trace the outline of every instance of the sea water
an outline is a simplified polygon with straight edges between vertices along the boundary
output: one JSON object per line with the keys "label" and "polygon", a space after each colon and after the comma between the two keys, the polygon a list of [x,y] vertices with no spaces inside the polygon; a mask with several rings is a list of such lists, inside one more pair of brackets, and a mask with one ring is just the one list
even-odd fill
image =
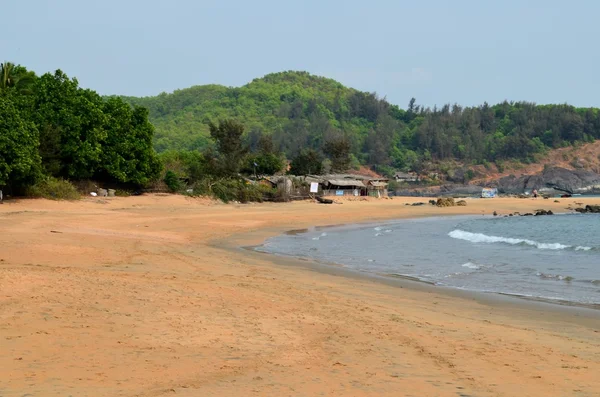
{"label": "sea water", "polygon": [[301,233],[290,233],[269,239],[259,250],[276,254],[307,258],[321,262],[339,264],[353,270],[387,276],[405,276],[440,285],[470,290],[499,293],[581,304],[600,304],[600,214],[567,214],[550,216],[504,217],[478,216],[413,219],[375,224],[312,229]]}

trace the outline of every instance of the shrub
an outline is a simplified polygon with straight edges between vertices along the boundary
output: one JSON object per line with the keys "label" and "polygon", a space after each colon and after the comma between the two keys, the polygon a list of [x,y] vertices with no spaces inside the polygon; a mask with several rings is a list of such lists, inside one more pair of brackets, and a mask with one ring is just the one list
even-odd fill
{"label": "shrub", "polygon": [[165,183],[171,192],[176,192],[180,191],[182,187],[178,177],[173,171],[169,170],[168,170],[165,175],[164,180]]}
{"label": "shrub", "polygon": [[276,199],[277,190],[270,187],[259,184],[249,183],[242,179],[236,179],[230,178],[215,180],[207,179],[199,181],[193,186],[193,195],[204,196],[210,196],[221,200],[226,203],[233,201],[237,201],[242,203],[253,202],[261,202],[264,200],[271,200]]}
{"label": "shrub", "polygon": [[128,197],[132,195],[132,192],[128,190],[118,189],[116,189],[115,192],[115,196],[120,197]]}
{"label": "shrub", "polygon": [[66,180],[49,177],[28,188],[27,195],[31,197],[51,199],[54,200],[76,200],[81,198],[80,194],[72,183]]}

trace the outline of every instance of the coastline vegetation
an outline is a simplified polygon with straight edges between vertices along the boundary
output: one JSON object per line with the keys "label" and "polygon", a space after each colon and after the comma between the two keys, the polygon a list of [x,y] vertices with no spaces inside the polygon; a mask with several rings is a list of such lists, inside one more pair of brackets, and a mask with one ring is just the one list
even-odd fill
{"label": "coastline vegetation", "polygon": [[504,102],[493,106],[463,107],[457,105],[429,108],[418,105],[413,98],[405,111],[373,93],[361,92],[344,86],[336,81],[302,72],[273,73],[236,89],[216,85],[198,86],[146,98],[101,96],[93,90],[81,88],[77,81],[59,70],[39,76],[22,66],[6,62],[0,65],[0,189],[12,195],[74,199],[77,185],[81,192],[89,191],[90,182],[114,187],[120,192],[134,192],[144,188],[155,188],[195,195],[210,195],[226,201],[257,201],[274,197],[272,188],[248,182],[258,176],[287,172],[296,175],[343,172],[363,166],[388,176],[399,170],[422,173],[432,161],[445,166],[450,161],[482,165],[487,168],[494,162],[499,170],[508,161],[531,163],[550,149],[600,140],[600,112],[594,108],[577,108],[567,105],[537,105],[525,102]]}

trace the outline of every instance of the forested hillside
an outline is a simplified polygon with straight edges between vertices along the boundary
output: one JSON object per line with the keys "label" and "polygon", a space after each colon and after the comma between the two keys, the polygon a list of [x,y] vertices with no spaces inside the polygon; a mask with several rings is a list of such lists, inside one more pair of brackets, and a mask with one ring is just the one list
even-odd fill
{"label": "forested hillside", "polygon": [[533,162],[548,149],[600,138],[600,114],[596,108],[576,108],[565,104],[551,105],[540,105],[524,102],[505,102],[494,105],[483,104],[477,107],[466,107],[451,105],[431,109],[420,106],[413,99],[404,110],[372,94],[345,87],[336,81],[302,72],[282,72],[268,75],[239,88],[229,88],[216,85],[198,86],[152,97],[140,98],[124,97],[125,102],[146,107],[150,110],[150,119],[156,127],[155,148],[160,152],[171,149],[195,150],[211,145],[207,123],[211,120],[234,118],[246,125],[246,139],[252,147],[262,135],[271,136],[275,146],[289,158],[294,158],[302,149],[311,148],[330,157],[331,141],[343,150],[343,142],[350,148],[352,163],[373,166],[386,174],[395,169],[413,169],[418,171],[424,163],[433,160],[455,159],[467,163],[481,163],[509,159]]}

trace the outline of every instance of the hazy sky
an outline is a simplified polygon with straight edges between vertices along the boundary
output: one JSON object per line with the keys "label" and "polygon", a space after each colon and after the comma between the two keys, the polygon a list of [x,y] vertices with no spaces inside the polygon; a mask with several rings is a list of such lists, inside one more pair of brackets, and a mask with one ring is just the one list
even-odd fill
{"label": "hazy sky", "polygon": [[376,93],[405,108],[411,97],[416,97],[417,103],[429,105],[449,103],[468,105],[508,100],[526,100],[541,103],[569,103],[580,106],[600,106],[600,22],[600,2],[595,0],[501,0],[421,0],[320,0],[238,0],[3,0],[0,30],[0,59],[22,64],[40,74],[60,68],[70,76],[77,77],[81,85],[104,94],[151,95],[199,84],[215,83],[231,86],[239,86],[268,73],[286,70],[302,70],[336,79],[351,87]]}

